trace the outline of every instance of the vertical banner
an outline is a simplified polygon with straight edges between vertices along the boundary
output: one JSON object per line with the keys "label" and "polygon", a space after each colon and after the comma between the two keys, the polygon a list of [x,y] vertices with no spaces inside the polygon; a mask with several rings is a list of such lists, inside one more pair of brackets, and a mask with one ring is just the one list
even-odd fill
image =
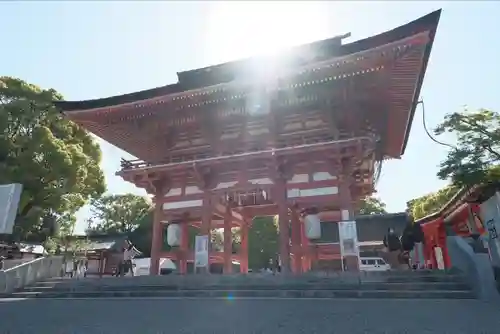
{"label": "vertical banner", "polygon": [[437,264],[437,269],[442,270],[446,269],[445,268],[443,253],[442,248],[440,247],[435,247],[434,250],[436,260]]}
{"label": "vertical banner", "polygon": [[417,265],[419,269],[421,266],[425,265],[424,248],[422,243],[415,243],[414,248],[410,251],[410,255],[411,263]]}
{"label": "vertical banner", "polygon": [[340,249],[342,260],[346,256],[357,256],[359,259],[359,247],[357,235],[357,229],[355,221],[340,221],[338,223],[339,231],[339,235]]}
{"label": "vertical banner", "polygon": [[16,216],[22,191],[23,186],[20,184],[10,184],[6,185],[0,185],[0,234],[12,234]]}
{"label": "vertical banner", "polygon": [[201,236],[196,236],[195,239],[195,266],[196,268],[203,267],[208,267],[209,262],[208,241],[209,236],[207,235],[203,235]]}
{"label": "vertical banner", "polygon": [[480,215],[484,225],[486,232],[484,236],[487,242],[489,250],[491,260],[494,267],[500,267],[500,242],[499,238],[500,228],[500,197],[498,192],[489,199],[480,205]]}

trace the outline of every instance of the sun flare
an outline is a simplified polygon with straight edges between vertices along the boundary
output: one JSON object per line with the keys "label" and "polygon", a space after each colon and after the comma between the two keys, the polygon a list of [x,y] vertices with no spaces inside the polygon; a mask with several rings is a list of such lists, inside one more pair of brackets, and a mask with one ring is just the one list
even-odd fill
{"label": "sun flare", "polygon": [[327,37],[328,31],[328,24],[325,12],[325,3],[317,2],[256,2],[213,2],[209,11],[208,26],[205,39],[206,43],[205,51],[210,59],[217,62],[222,62],[258,54],[263,55],[272,55],[284,48],[295,45],[309,42]]}

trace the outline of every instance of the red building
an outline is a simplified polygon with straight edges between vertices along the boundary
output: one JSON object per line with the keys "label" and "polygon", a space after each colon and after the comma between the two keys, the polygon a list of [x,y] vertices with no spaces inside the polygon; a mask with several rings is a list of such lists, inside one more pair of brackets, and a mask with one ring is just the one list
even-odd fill
{"label": "red building", "polygon": [[[209,262],[223,262],[225,272],[231,272],[231,261],[240,261],[242,273],[247,271],[247,232],[254,216],[279,215],[280,257],[283,270],[308,271],[315,260],[339,257],[339,245],[314,246],[312,234],[319,224],[318,218],[327,221],[352,220],[359,199],[372,193],[383,159],[400,158],[404,152],[441,11],[436,11],[408,24],[378,35],[344,45],[342,36],[292,48],[272,65],[265,59],[247,59],[179,73],[177,83],[144,91],[95,100],[56,103],[68,117],[105,140],[135,156],[138,160],[122,162],[122,169],[117,174],[154,195],[156,206],[152,251],[152,274],[158,274],[158,258],[165,257],[177,260],[183,273],[195,255],[188,247],[188,224],[198,227],[201,235],[208,235],[212,228],[224,228],[224,252],[209,251]],[[231,255],[231,227],[241,227],[241,252]],[[165,224],[169,224],[175,251],[162,252],[162,234]],[[357,255],[344,258],[348,270],[358,270]]]}
{"label": "red building", "polygon": [[492,196],[497,187],[496,185],[478,185],[470,188],[464,188],[459,191],[437,212],[416,221],[417,224],[421,224],[425,237],[424,246],[424,256],[427,266],[440,269],[449,268],[451,264],[446,245],[446,234],[445,227],[450,226],[458,236],[469,237],[475,234],[482,235],[485,231],[484,225],[479,218],[480,214],[480,204],[486,199]]}

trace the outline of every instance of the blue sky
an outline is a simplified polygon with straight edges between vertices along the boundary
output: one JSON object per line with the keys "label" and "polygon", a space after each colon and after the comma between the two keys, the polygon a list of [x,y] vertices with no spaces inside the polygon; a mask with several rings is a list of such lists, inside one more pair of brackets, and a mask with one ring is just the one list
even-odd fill
{"label": "blue sky", "polygon": [[[497,35],[500,30],[500,2],[435,2],[431,1],[349,2],[244,2],[223,3],[213,2],[121,2],[117,1],[97,2],[59,1],[17,2],[0,2],[0,17],[3,49],[0,53],[0,75],[16,76],[45,88],[54,87],[70,101],[104,97],[146,89],[175,82],[177,71],[197,68],[291,45],[305,43],[347,32],[352,32],[351,41],[382,32],[408,22],[439,8],[443,11],[421,96],[425,100],[428,127],[433,128],[446,113],[460,110],[464,104],[474,109],[481,107],[500,110],[500,43]],[[387,203],[389,211],[405,210],[405,201],[439,189],[446,183],[436,178],[437,166],[446,153],[446,148],[434,144],[425,134],[422,124],[422,113],[418,111],[413,125],[408,147],[402,160],[386,162],[378,188],[378,196]],[[127,154],[101,141],[104,168],[110,193],[143,192],[113,175],[119,168],[119,159]],[[79,221],[76,232],[83,232],[88,209],[83,209],[79,214]]]}

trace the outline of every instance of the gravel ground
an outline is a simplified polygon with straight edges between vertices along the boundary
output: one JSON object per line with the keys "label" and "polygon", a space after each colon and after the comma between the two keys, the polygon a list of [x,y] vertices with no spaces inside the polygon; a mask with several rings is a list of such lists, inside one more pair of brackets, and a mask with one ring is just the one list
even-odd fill
{"label": "gravel ground", "polygon": [[207,300],[185,299],[122,299],[88,300],[0,300],[0,333],[29,334],[107,334],[208,333],[235,333],[240,334],[255,333],[272,334],[321,333],[349,334],[366,333],[372,334],[387,333],[422,334],[427,333],[452,334],[469,333],[488,334],[500,333],[500,306],[496,304],[488,304],[473,300],[323,300]]}

